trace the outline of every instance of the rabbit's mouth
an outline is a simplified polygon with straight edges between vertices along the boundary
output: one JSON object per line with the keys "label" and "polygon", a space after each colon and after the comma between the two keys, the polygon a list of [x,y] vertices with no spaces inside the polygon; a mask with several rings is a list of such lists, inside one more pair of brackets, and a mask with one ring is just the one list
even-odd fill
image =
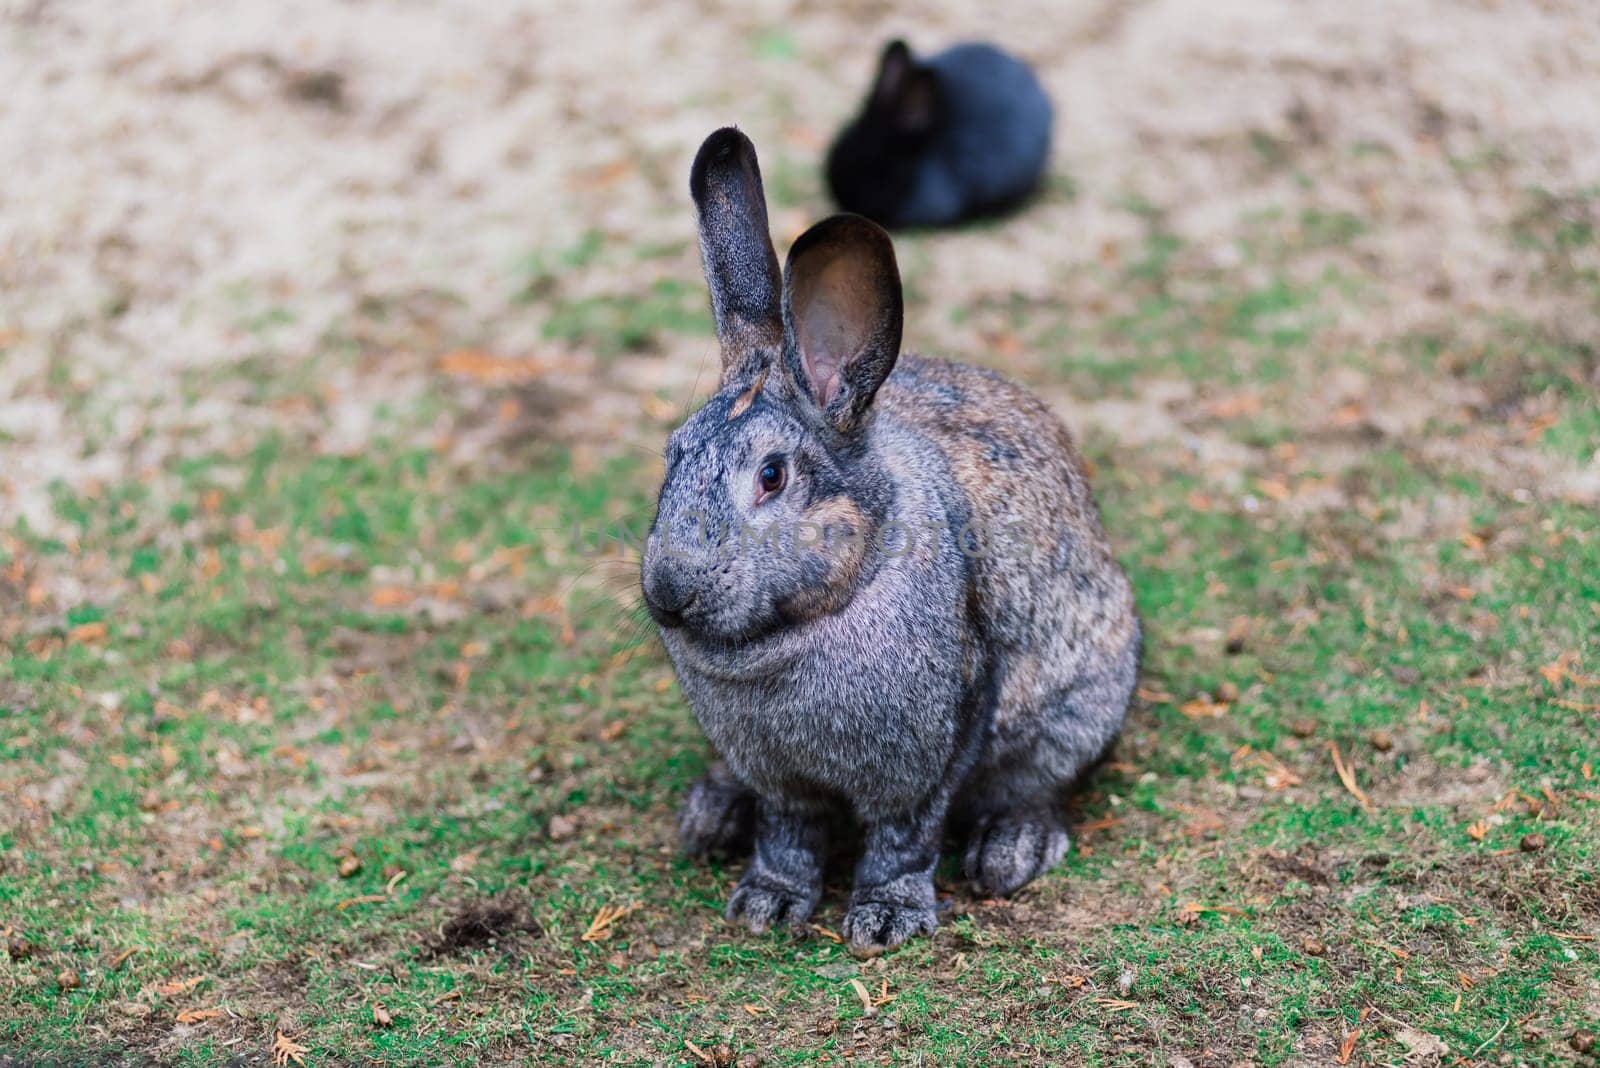
{"label": "rabbit's mouth", "polygon": [[698,663],[706,664],[732,660],[744,662],[764,649],[780,643],[784,637],[796,630],[796,624],[775,610],[736,613],[705,611],[699,602],[692,602],[673,615],[664,613],[665,619],[650,610],[661,629],[661,637],[668,647],[682,649]]}
{"label": "rabbit's mouth", "polygon": [[717,651],[746,649],[761,643],[783,627],[783,621],[777,618],[752,620],[733,627],[719,626],[717,620],[696,618],[692,612],[689,616],[681,616],[675,626],[662,625],[678,639],[703,649]]}
{"label": "rabbit's mouth", "polygon": [[744,682],[773,673],[798,656],[805,643],[795,641],[794,628],[774,622],[749,627],[736,634],[721,633],[691,626],[662,631],[662,639],[679,670],[727,682]]}

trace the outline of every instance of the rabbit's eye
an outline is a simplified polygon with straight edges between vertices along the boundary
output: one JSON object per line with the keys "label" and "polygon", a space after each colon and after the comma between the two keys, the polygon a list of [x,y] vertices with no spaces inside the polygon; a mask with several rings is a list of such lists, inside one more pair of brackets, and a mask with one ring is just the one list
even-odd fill
{"label": "rabbit's eye", "polygon": [[782,458],[772,458],[765,461],[757,473],[757,496],[756,503],[758,504],[781,492],[786,483],[787,471]]}

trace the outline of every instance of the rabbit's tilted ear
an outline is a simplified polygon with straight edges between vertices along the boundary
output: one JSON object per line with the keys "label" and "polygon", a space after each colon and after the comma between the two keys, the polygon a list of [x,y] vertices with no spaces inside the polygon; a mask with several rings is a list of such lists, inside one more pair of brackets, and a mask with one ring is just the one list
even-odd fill
{"label": "rabbit's tilted ear", "polygon": [[930,131],[937,120],[941,106],[941,91],[936,73],[930,68],[918,64],[906,44],[897,38],[885,46],[871,96],[870,109],[874,114],[888,118],[895,128],[909,134],[921,134]]}
{"label": "rabbit's tilted ear", "polygon": [[902,289],[891,238],[880,226],[858,215],[839,214],[818,223],[800,237],[790,250],[785,272],[784,309],[786,369],[795,382],[815,403],[828,423],[844,434],[856,429],[879,387],[891,372],[899,353],[903,319]]}
{"label": "rabbit's tilted ear", "polygon": [[891,107],[898,98],[904,82],[917,68],[909,48],[903,40],[895,39],[886,45],[881,56],[877,75],[872,92],[873,107],[886,109]]}
{"label": "rabbit's tilted ear", "polygon": [[768,218],[756,152],[749,138],[731,126],[709,135],[697,153],[691,170],[690,191],[697,210],[701,253],[721,349],[723,384],[755,371],[777,350],[782,338],[780,311],[781,278],[768,227]]}

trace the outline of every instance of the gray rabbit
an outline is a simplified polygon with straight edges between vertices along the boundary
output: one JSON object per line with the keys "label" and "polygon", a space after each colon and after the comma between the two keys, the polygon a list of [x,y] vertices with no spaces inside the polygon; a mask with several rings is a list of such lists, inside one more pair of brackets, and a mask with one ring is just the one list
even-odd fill
{"label": "gray rabbit", "polygon": [[690,184],[721,351],[719,391],[668,438],[665,480],[642,559],[642,591],[693,711],[722,760],[689,791],[679,822],[687,851],[733,850],[753,839],[753,856],[726,910],[755,931],[805,924],[819,900],[830,822],[841,813],[860,821],[865,840],[842,933],[856,953],[874,954],[936,927],[934,871],[947,831],[965,841],[965,872],[985,896],[1009,895],[1059,861],[1070,842],[1062,812],[1068,791],[1118,737],[1135,682],[1142,639],[1129,585],[1104,536],[1085,470],[1064,427],[1039,399],[992,371],[901,353],[902,293],[892,242],[879,226],[856,215],[834,215],[796,240],[779,275],[754,147],[730,127],[710,135],[693,161]]}

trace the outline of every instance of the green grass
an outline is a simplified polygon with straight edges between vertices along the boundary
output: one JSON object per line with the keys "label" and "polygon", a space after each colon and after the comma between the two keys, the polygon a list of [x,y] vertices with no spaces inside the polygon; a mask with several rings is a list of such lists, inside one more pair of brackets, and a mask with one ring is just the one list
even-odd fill
{"label": "green grass", "polygon": [[[1330,338],[1335,310],[1381,300],[1371,285],[1301,258],[1360,241],[1372,224],[1337,211],[1243,221],[1239,240],[1255,281],[1200,261],[1137,203],[1151,231],[1101,270],[1122,304],[1100,318],[1049,307],[970,308],[949,319],[1003,322],[1046,359],[1035,383],[1086,397],[1136,396],[1152,378],[1189,382],[1194,396],[1170,409],[1183,434],[1128,447],[1095,431],[1084,436],[1108,526],[1135,583],[1149,638],[1141,697],[1119,751],[1078,802],[1079,844],[1059,870],[1010,904],[974,902],[948,867],[942,929],[881,961],[859,964],[829,938],[752,937],[722,924],[720,907],[738,867],[686,863],[673,852],[672,809],[708,757],[660,651],[629,607],[627,559],[586,555],[571,532],[634,525],[649,512],[654,470],[635,450],[597,457],[554,440],[507,444],[507,463],[457,462],[423,431],[458,402],[452,384],[385,415],[363,453],[327,456],[274,432],[166,466],[153,481],[56,494],[66,532],[47,537],[20,525],[0,538],[0,596],[22,609],[0,629],[0,783],[12,798],[0,827],[0,1049],[81,1060],[121,1051],[181,1066],[264,1060],[278,1030],[304,1045],[307,1064],[697,1064],[723,1047],[767,1064],[971,1064],[1326,1063],[1357,1030],[1352,1064],[1402,1061],[1405,1033],[1437,1036],[1454,1056],[1544,1063],[1564,1055],[1569,1032],[1595,1025],[1600,893],[1595,767],[1600,761],[1600,524],[1592,511],[1468,461],[1473,449],[1515,445],[1557,473],[1584,465],[1600,446],[1600,410],[1568,371],[1593,354],[1511,322],[1470,354],[1423,336],[1362,352]],[[559,276],[605,256],[632,256],[592,235],[527,265],[548,338],[610,355],[707,326],[697,284],[667,277],[629,297],[563,298]],[[1315,401],[1341,368],[1425,398],[1432,376],[1521,385],[1515,416],[1443,404],[1402,433],[1375,432]],[[276,380],[264,358],[217,371],[275,400],[315,392],[315,379]],[[1531,215],[1563,257],[1593,233],[1548,215]],[[844,874],[833,876],[817,923],[839,926]],[[1334,773],[1334,745],[1372,804],[1362,806]],[[627,908],[602,938],[583,937],[605,906]],[[752,46],[779,63],[791,45],[774,36]],[[1260,403],[1216,407],[1247,391]]]}

